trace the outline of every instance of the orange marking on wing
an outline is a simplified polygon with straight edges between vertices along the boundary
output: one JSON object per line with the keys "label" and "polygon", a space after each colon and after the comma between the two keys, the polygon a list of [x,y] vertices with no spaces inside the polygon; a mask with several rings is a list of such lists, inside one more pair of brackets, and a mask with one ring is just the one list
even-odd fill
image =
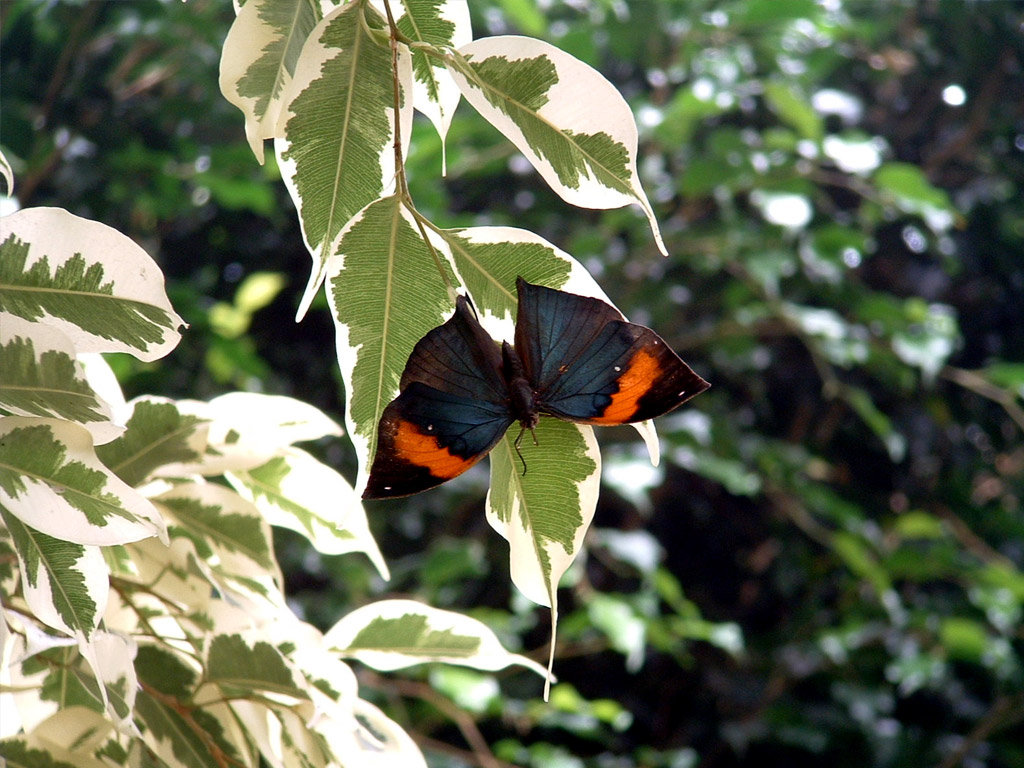
{"label": "orange marking on wing", "polygon": [[658,359],[642,348],[630,360],[627,368],[618,379],[619,390],[610,396],[612,401],[602,414],[593,420],[594,423],[605,424],[618,424],[627,423],[637,412],[639,399],[649,391],[652,383],[661,373],[661,367]]}
{"label": "orange marking on wing", "polygon": [[434,477],[450,479],[462,473],[478,460],[479,456],[464,458],[450,452],[447,448],[440,445],[436,437],[420,432],[412,422],[401,420],[397,423],[393,443],[395,451],[399,457],[417,466],[425,467]]}

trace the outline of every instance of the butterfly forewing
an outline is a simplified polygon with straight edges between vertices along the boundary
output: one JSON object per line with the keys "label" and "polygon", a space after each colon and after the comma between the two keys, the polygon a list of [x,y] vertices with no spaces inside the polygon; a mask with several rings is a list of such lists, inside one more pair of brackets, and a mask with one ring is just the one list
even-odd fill
{"label": "butterfly forewing", "polygon": [[682,361],[656,333],[646,327],[625,322],[612,307],[599,300],[521,283],[519,287],[520,305],[516,333],[517,346],[535,389],[539,410],[570,421],[604,425],[638,422],[666,413],[710,386]]}
{"label": "butterfly forewing", "polygon": [[603,301],[531,284],[519,277],[517,281],[518,305],[515,338],[515,348],[536,391],[541,397],[588,349],[609,322],[624,319],[615,309]]}

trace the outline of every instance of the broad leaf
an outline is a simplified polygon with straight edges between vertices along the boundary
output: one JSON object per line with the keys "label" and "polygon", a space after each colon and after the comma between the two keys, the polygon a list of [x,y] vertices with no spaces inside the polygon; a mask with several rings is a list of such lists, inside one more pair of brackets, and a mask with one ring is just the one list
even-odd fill
{"label": "broad leaf", "polygon": [[74,543],[102,546],[125,543],[151,536],[167,537],[164,523],[149,501],[118,478],[99,461],[94,451],[90,434],[83,428],[66,421],[20,417],[1,417],[0,422],[0,503],[25,523],[42,532]]}
{"label": "broad leaf", "polygon": [[170,513],[172,519],[168,526],[170,538],[186,537],[193,543],[199,556],[204,560],[209,560],[216,554],[234,553],[245,557],[263,568],[276,570],[276,563],[272,553],[269,527],[256,508],[232,491],[220,485],[191,483],[177,486],[153,499],[156,504]]}
{"label": "broad leaf", "polygon": [[244,638],[238,634],[214,636],[209,644],[203,681],[215,684],[221,688],[226,696],[233,697],[259,692],[272,695],[277,699],[289,703],[310,698],[306,688],[287,660],[276,647],[269,642]]}
{"label": "broad leaf", "polygon": [[[296,66],[288,103],[282,113],[276,148],[281,173],[298,210],[304,240],[313,260],[313,270],[297,314],[301,319],[324,278],[329,246],[351,217],[395,184],[394,136],[396,116],[393,109],[395,94],[386,21],[364,2],[353,2],[326,16],[311,32]],[[411,58],[403,45],[399,59],[400,123],[404,149],[408,146],[413,106],[409,97],[412,79]]]}
{"label": "broad leaf", "polygon": [[616,88],[593,68],[548,43],[526,37],[502,36],[477,39],[462,48],[449,65],[464,96],[480,114],[502,132],[524,154],[554,191],[569,203],[583,207],[600,209],[617,208],[633,203],[639,204],[650,222],[659,250],[667,255],[653,211],[639,181],[636,167],[638,133],[631,110]]}
{"label": "broad leaf", "polygon": [[260,466],[295,442],[314,440],[327,436],[342,435],[342,429],[315,406],[287,397],[241,392],[234,392],[216,398],[207,403],[196,401],[181,401],[176,405],[180,411],[192,414],[210,422],[205,451],[198,461],[187,461],[166,466],[159,473],[164,476],[199,474],[206,476],[219,475],[227,471],[241,471]]}
{"label": "broad leaf", "polygon": [[[356,489],[364,487],[368,465],[376,450],[377,428],[381,413],[398,391],[399,379],[414,345],[431,329],[443,323],[454,308],[454,300],[443,282],[437,266],[410,213],[402,205],[397,195],[372,202],[351,221],[332,250],[327,289],[336,327],[336,342],[340,368],[348,395],[346,417],[348,431],[358,454],[360,472]],[[459,282],[449,271],[450,281]]]}
{"label": "broad leaf", "polygon": [[441,662],[494,671],[516,663],[544,675],[543,668],[528,658],[506,651],[492,630],[479,621],[455,612],[441,610],[411,600],[382,600],[355,610],[336,623],[323,638],[326,646],[338,650],[344,657],[356,659],[376,669],[388,671],[426,662]]}
{"label": "broad leaf", "polygon": [[159,359],[179,342],[178,327],[184,323],[174,312],[164,292],[163,274],[148,254],[126,236],[105,225],[75,216],[58,208],[28,208],[0,219],[0,310],[34,321],[43,320],[64,332],[81,352],[127,352],[144,361]]}
{"label": "broad leaf", "polygon": [[304,535],[318,551],[330,555],[361,551],[367,554],[383,578],[389,578],[388,568],[371,534],[360,498],[339,473],[299,449],[292,448],[264,464],[248,471],[227,474],[227,478],[242,497],[254,503],[270,524],[288,528]]}
{"label": "broad leaf", "polygon": [[284,94],[291,81],[302,47],[314,26],[321,20],[320,7],[315,0],[250,0],[240,10],[225,40],[220,65],[220,88],[226,99],[244,113],[246,137],[260,165],[264,162],[264,139],[275,138]]}
{"label": "broad leaf", "polygon": [[35,617],[47,625],[72,635],[80,633],[88,637],[96,627],[106,605],[109,590],[107,569],[101,552],[97,547],[85,546],[49,536],[26,525],[0,503],[0,515],[9,532],[18,557],[23,582],[24,596]]}
{"label": "broad leaf", "polygon": [[521,449],[526,466],[525,472],[513,446],[513,437],[507,433],[491,453],[491,486],[487,497],[486,514],[489,524],[510,543],[510,574],[514,584],[528,599],[551,608],[551,635],[548,671],[544,695],[547,700],[552,675],[558,616],[557,590],[560,579],[578,554],[595,512],[600,483],[600,453],[592,428],[544,417],[535,430],[537,445],[524,439]]}
{"label": "broad leaf", "polygon": [[131,416],[128,420],[124,434],[115,441],[97,448],[97,457],[125,482],[135,488],[158,469],[176,463],[194,463],[199,461],[206,447],[209,424],[195,416],[180,412],[175,402],[145,396],[131,403]]}
{"label": "broad leaf", "polygon": [[491,452],[491,486],[487,501],[487,518],[493,528],[509,541],[512,580],[523,594],[540,605],[551,606],[559,580],[577,555],[596,508],[600,478],[600,455],[592,427],[572,424],[549,418],[542,418],[536,430],[537,446],[527,434],[520,447],[527,472],[512,446],[514,429]]}
{"label": "broad leaf", "polygon": [[118,436],[125,429],[112,423],[112,409],[92,387],[69,338],[57,329],[41,323],[31,323],[13,315],[0,312],[0,409],[15,415],[52,417],[75,422],[88,429],[97,443],[106,443]]}

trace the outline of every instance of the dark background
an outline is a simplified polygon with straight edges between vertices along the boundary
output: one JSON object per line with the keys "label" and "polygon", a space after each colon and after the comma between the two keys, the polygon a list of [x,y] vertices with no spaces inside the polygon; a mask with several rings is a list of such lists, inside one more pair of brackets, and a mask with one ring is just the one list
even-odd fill
{"label": "dark background", "polygon": [[[796,0],[530,3],[471,1],[476,35],[523,33],[548,40],[600,69],[628,98],[641,124],[640,171],[672,255],[661,258],[637,209],[597,212],[568,207],[517,161],[513,148],[462,104],[448,141],[448,177],[440,178],[440,142],[426,121],[417,121],[407,170],[419,210],[439,224],[508,223],[536,231],[583,261],[627,316],[656,328],[714,388],[659,424],[665,459],[645,491],[642,446],[632,429],[601,430],[606,482],[585,555],[564,584],[554,701],[542,705],[536,678],[516,671],[489,676],[463,670],[421,669],[384,677],[361,669],[362,687],[417,737],[435,766],[472,764],[475,759],[448,713],[447,700],[464,707],[503,762],[545,767],[916,766],[1024,766],[1024,573],[1024,7],[1018,2],[856,2]],[[22,206],[55,205],[114,226],[142,244],[164,268],[173,305],[191,326],[175,353],[156,364],[113,358],[126,393],[205,398],[236,388],[290,394],[342,418],[331,319],[322,298],[300,325],[292,319],[310,267],[290,201],[272,163],[259,167],[244,141],[241,116],[217,90],[218,51],[233,17],[229,2],[3,2],[0,6],[0,143],[16,172],[16,196]],[[384,585],[360,556],[322,558],[285,530],[276,539],[290,594],[311,622],[325,628],[346,612],[385,593],[410,595],[483,618],[511,649],[546,658],[547,616],[509,588],[506,546],[483,520],[484,470],[432,493],[367,509],[395,578]],[[343,440],[316,448],[352,478],[355,459]],[[261,273],[280,274],[279,288],[248,299]],[[867,150],[868,165],[854,168],[835,140]]]}

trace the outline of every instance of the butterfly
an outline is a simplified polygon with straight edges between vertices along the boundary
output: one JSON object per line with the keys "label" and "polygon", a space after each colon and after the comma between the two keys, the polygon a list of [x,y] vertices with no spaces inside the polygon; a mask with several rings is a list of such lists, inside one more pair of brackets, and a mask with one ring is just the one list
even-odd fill
{"label": "butterfly", "polygon": [[517,280],[518,308],[513,345],[495,342],[481,326],[470,299],[459,295],[452,318],[426,334],[414,347],[400,381],[400,393],[385,409],[379,421],[377,449],[363,496],[364,500],[406,496],[430,489],[460,475],[488,454],[516,420],[522,425],[516,448],[525,431],[535,429],[541,415],[589,425],[618,425],[646,420],[667,413],[711,386],[697,374],[651,329],[627,322],[618,311],[604,301],[528,283],[521,276]]}

